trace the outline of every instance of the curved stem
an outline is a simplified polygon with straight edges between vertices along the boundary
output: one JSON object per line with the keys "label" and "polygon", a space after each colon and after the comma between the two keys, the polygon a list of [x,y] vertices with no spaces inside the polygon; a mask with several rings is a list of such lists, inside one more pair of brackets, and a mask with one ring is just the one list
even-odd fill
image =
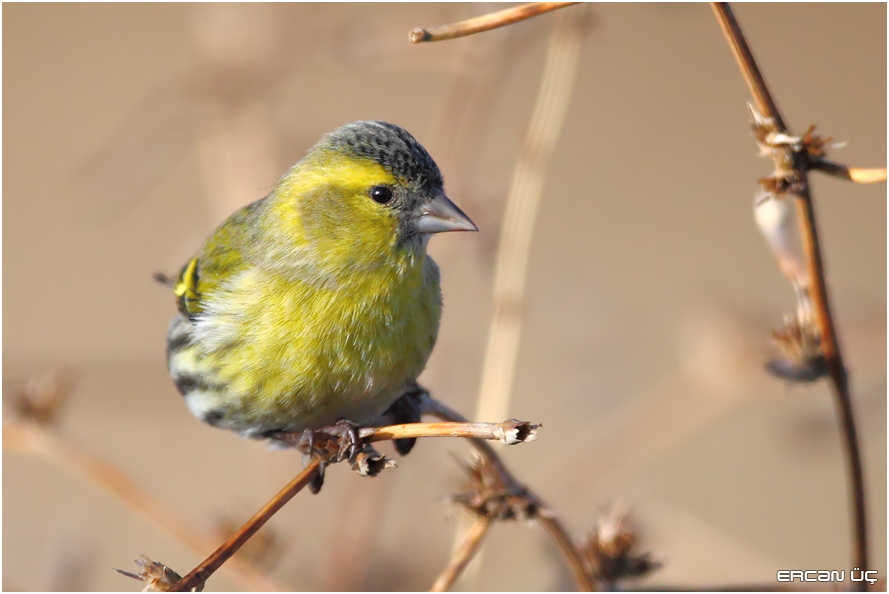
{"label": "curved stem", "polygon": [[[847,467],[852,501],[853,565],[865,571],[869,566],[865,483],[859,443],[847,375],[829,302],[813,203],[807,174],[809,168],[816,166],[803,154],[797,154],[795,160],[796,175],[801,190],[797,195],[797,213],[811,284],[811,292],[826,365],[835,396]],[[711,5],[760,111],[764,115],[772,119],[779,131],[787,133],[787,129],[755,61],[741,29],[728,3],[712,2]],[[857,588],[867,590],[867,583],[859,582]]]}
{"label": "curved stem", "polygon": [[[556,515],[538,496],[515,478],[501,459],[487,442],[471,438],[470,442],[482,458],[499,473],[503,483],[508,485],[517,492],[523,492],[534,502],[538,509],[536,520],[552,538],[563,559],[571,571],[579,591],[596,591],[595,585],[585,569],[581,554],[570,535]],[[423,412],[445,421],[466,422],[465,417],[424,393],[421,399],[421,408]]]}
{"label": "curved stem", "polygon": [[468,532],[465,540],[452,557],[431,588],[429,592],[446,592],[450,589],[474,557],[480,546],[492,523],[490,519],[479,516]]}
{"label": "curved stem", "polygon": [[429,28],[416,28],[410,31],[409,38],[412,43],[417,43],[447,40],[466,36],[498,28],[535,17],[555,10],[577,4],[579,2],[534,2],[507,9],[458,22]]}

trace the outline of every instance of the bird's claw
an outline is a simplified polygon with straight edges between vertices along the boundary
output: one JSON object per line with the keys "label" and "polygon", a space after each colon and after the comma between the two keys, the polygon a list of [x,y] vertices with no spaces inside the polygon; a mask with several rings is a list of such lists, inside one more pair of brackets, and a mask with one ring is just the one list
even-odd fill
{"label": "bird's claw", "polygon": [[359,426],[355,423],[341,417],[331,429],[330,434],[337,438],[339,445],[336,458],[336,463],[346,459],[352,464],[361,446],[359,434]]}
{"label": "bird's claw", "polygon": [[306,429],[300,433],[290,432],[278,432],[264,436],[277,440],[297,449],[304,454],[306,463],[316,458],[320,462],[318,470],[307,486],[312,493],[317,494],[323,486],[326,466],[347,460],[350,466],[361,475],[371,477],[375,476],[385,469],[396,466],[394,461],[376,451],[370,444],[362,440],[359,433],[359,425],[346,419],[340,419],[334,425],[316,429]]}
{"label": "bird's claw", "polygon": [[334,425],[317,429],[306,429],[301,433],[299,438],[294,440],[291,438],[290,443],[310,458],[319,458],[322,462],[334,463],[346,460],[353,461],[361,446],[361,442],[359,434],[359,426],[355,423],[346,419],[340,419]]}
{"label": "bird's claw", "polygon": [[309,490],[314,494],[318,493],[323,485],[326,467],[330,464],[348,460],[354,467],[356,458],[363,449],[358,430],[359,426],[355,423],[346,419],[340,419],[332,426],[315,429],[305,429],[296,440],[291,437],[290,443],[305,455],[307,461],[317,458],[320,462],[319,469],[308,485]]}

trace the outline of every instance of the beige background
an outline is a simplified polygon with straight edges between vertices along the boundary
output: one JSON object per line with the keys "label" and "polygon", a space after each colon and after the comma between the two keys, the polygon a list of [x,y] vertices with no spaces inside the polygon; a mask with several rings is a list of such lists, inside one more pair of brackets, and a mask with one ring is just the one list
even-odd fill
{"label": "beige background", "polygon": [[[382,117],[405,126],[427,146],[445,172],[448,191],[483,232],[436,237],[429,248],[443,268],[446,306],[440,339],[423,380],[437,396],[470,416],[474,409],[489,319],[494,248],[511,171],[537,90],[552,15],[482,36],[419,47],[406,43],[407,30],[484,13],[491,5],[14,5],[3,6],[4,386],[68,365],[79,371],[79,384],[64,412],[62,434],[126,470],[149,492],[206,530],[221,517],[244,520],[301,467],[301,459],[202,425],[188,414],[164,369],[164,335],[174,308],[172,296],[150,279],[155,270],[174,272],[227,213],[263,194],[322,134],[350,120]],[[559,511],[577,539],[594,526],[598,512],[613,501],[629,504],[653,554],[666,563],[651,584],[770,583],[779,569],[850,569],[847,495],[838,435],[827,385],[786,386],[761,371],[769,331],[793,305],[793,296],[752,222],[754,181],[768,172],[747,131],[746,88],[706,5],[594,5],[567,122],[548,172],[530,266],[525,326],[510,414],[545,424],[537,443],[503,452],[515,471]],[[321,497],[302,494],[270,523],[282,546],[273,574],[297,589],[427,589],[448,555],[455,523],[439,497],[457,490],[460,475],[448,452],[467,453],[464,443],[424,442],[397,468],[372,481],[333,468]],[[849,142],[834,158],[862,166],[886,163],[886,7],[882,4],[752,4],[735,7],[786,118],[796,131],[814,121],[825,134]],[[200,557],[129,511],[120,502],[51,462],[18,453],[3,452],[3,588],[137,589],[112,571],[143,553],[185,573]],[[814,185],[832,296],[853,382],[868,479],[873,568],[886,577],[886,187],[856,186],[818,175]],[[540,531],[508,524],[493,531],[479,574],[466,587],[501,590],[564,589],[572,584]],[[220,572],[208,590],[238,587]]]}

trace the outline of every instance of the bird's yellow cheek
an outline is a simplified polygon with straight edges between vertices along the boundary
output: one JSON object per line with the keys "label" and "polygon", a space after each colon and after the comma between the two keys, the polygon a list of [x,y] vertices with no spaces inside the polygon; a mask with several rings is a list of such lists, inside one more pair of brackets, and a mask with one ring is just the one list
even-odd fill
{"label": "bird's yellow cheek", "polygon": [[373,161],[328,154],[300,166],[298,177],[294,175],[280,189],[291,200],[282,202],[282,207],[291,211],[282,213],[279,220],[317,247],[321,257],[336,266],[357,266],[376,263],[390,254],[398,241],[399,223],[398,212],[391,206],[377,203],[371,197],[371,190],[376,186],[398,187],[399,182],[389,171]]}

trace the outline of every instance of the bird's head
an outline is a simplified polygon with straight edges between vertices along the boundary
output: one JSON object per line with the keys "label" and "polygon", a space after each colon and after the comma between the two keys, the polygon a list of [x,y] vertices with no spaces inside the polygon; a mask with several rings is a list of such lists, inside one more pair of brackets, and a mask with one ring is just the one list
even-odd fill
{"label": "bird's head", "polygon": [[449,231],[477,231],[476,225],[444,194],[442,176],[434,160],[417,140],[400,126],[380,121],[362,121],[346,125],[326,135],[284,179],[278,193],[285,196],[297,212],[299,224],[305,239],[337,254],[344,259],[385,257],[394,251],[422,252],[430,234]]}

